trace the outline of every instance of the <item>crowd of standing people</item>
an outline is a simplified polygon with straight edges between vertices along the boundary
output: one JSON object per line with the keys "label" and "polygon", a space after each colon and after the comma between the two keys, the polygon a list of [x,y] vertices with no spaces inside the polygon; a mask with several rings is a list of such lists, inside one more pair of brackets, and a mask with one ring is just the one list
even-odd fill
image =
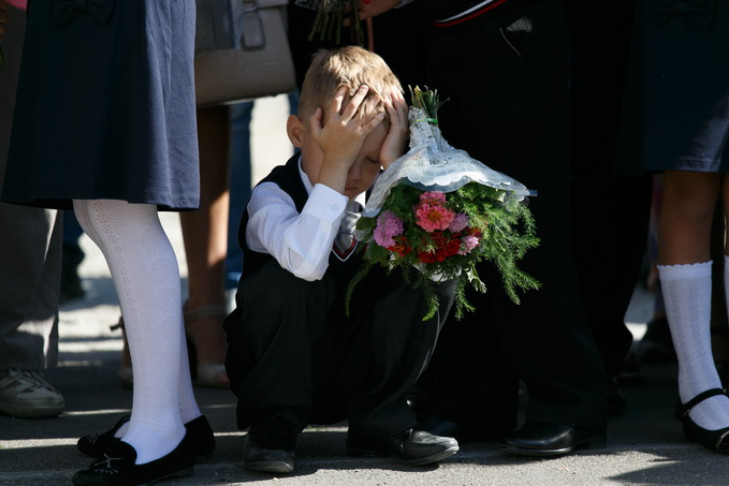
{"label": "crowd of standing people", "polygon": [[[214,434],[196,403],[185,337],[192,335],[197,350],[192,370],[200,384],[231,389],[238,401],[237,426],[249,430],[243,456],[247,468],[274,473],[294,472],[297,437],[308,424],[348,420],[347,452],[352,455],[383,455],[411,465],[434,464],[458,452],[458,441],[497,440],[509,453],[546,458],[604,445],[609,417],[625,410],[618,379],[633,340],[623,320],[645,253],[654,175],[663,175],[657,262],[667,321],[678,363],[679,418],[687,438],[717,452],[729,453],[729,402],[712,355],[711,316],[714,257],[727,282],[726,249],[716,258],[710,248],[716,213],[729,209],[723,186],[729,158],[725,142],[729,129],[729,7],[720,1],[466,0],[362,0],[359,17],[372,23],[370,50],[307,40],[315,14],[290,2],[287,20],[301,98],[285,129],[297,153],[256,186],[241,213],[238,241],[244,255],[234,311],[224,312],[224,266],[228,205],[226,194],[230,115],[228,107],[196,108],[194,90],[195,1],[106,1],[102,7],[34,0],[22,11],[25,2],[0,0],[0,41],[6,57],[0,65],[0,227],[7,228],[3,245],[23,251],[0,264],[0,369],[0,412],[17,417],[56,416],[64,409],[63,397],[41,374],[57,360],[61,228],[56,210],[72,210],[84,231],[104,253],[118,297],[134,380],[132,412],[101,435],[82,435],[78,449],[98,459],[74,476],[74,484],[142,484],[190,472],[196,460],[214,451]],[[446,282],[437,287],[441,310],[426,324],[419,321],[422,299],[397,275],[372,274],[358,287],[351,313],[344,313],[342,292],[360,261],[354,240],[337,247],[345,222],[355,220],[377,175],[407,150],[406,86],[433,86],[447,101],[439,112],[440,128],[450,144],[539,192],[529,201],[541,242],[519,264],[542,284],[515,305],[502,289],[499,274],[486,262],[477,269],[489,292],[468,296],[477,309],[458,323],[449,312],[455,289]],[[190,273],[189,301],[183,304],[175,255],[156,212],[181,211]]]}

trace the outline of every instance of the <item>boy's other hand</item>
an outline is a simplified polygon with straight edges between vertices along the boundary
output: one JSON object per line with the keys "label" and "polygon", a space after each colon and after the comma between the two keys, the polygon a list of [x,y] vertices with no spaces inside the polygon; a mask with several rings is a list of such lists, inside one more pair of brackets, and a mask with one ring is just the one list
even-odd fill
{"label": "boy's other hand", "polygon": [[384,102],[390,121],[390,128],[381,149],[379,160],[383,168],[387,169],[390,164],[405,153],[407,144],[409,131],[408,116],[408,106],[406,101],[401,92],[394,88],[390,94],[390,98]]}
{"label": "boy's other hand", "polygon": [[323,154],[323,165],[342,168],[346,171],[354,162],[366,137],[384,120],[386,114],[382,113],[368,115],[362,108],[367,101],[368,86],[361,86],[350,99],[346,101],[348,90],[345,86],[338,90],[325,113],[320,106],[310,118],[310,132]]}

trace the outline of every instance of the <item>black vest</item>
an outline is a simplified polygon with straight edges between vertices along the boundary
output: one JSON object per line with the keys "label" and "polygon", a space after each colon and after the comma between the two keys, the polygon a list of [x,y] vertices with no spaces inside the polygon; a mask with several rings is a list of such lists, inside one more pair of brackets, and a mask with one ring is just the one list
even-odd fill
{"label": "black vest", "polygon": [[[284,165],[275,167],[268,176],[258,183],[271,182],[276,184],[291,197],[298,212],[302,211],[308,199],[308,194],[300,175],[298,164],[300,153],[296,152]],[[247,209],[242,216],[238,232],[238,242],[243,251],[243,263],[242,280],[253,274],[274,257],[270,254],[253,251],[247,245],[245,236],[249,217]],[[329,269],[334,269],[341,278],[351,277],[355,269],[360,267],[362,263],[361,257],[355,253],[346,262],[342,262],[331,252],[329,262]]]}

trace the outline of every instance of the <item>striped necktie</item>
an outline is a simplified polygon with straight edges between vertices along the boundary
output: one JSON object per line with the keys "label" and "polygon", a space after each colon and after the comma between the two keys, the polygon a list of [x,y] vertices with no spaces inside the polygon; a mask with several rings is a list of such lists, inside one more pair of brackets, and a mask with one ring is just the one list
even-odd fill
{"label": "striped necktie", "polygon": [[339,231],[334,240],[333,250],[340,260],[345,261],[356,247],[357,243],[354,234],[356,224],[361,215],[362,206],[355,201],[348,201],[345,211],[340,224]]}

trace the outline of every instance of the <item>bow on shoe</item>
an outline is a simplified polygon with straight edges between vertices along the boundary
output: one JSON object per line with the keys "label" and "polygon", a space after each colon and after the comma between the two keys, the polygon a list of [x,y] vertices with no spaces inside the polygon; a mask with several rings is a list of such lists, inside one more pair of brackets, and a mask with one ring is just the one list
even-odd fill
{"label": "bow on shoe", "polygon": [[56,24],[60,27],[66,27],[73,21],[79,12],[85,12],[99,24],[104,25],[107,23],[113,12],[114,4],[114,0],[55,0],[52,5],[53,17]]}
{"label": "bow on shoe", "polygon": [[654,17],[656,24],[660,25],[666,23],[675,15],[684,15],[691,21],[705,28],[709,27],[713,21],[715,10],[715,0],[655,0]]}

